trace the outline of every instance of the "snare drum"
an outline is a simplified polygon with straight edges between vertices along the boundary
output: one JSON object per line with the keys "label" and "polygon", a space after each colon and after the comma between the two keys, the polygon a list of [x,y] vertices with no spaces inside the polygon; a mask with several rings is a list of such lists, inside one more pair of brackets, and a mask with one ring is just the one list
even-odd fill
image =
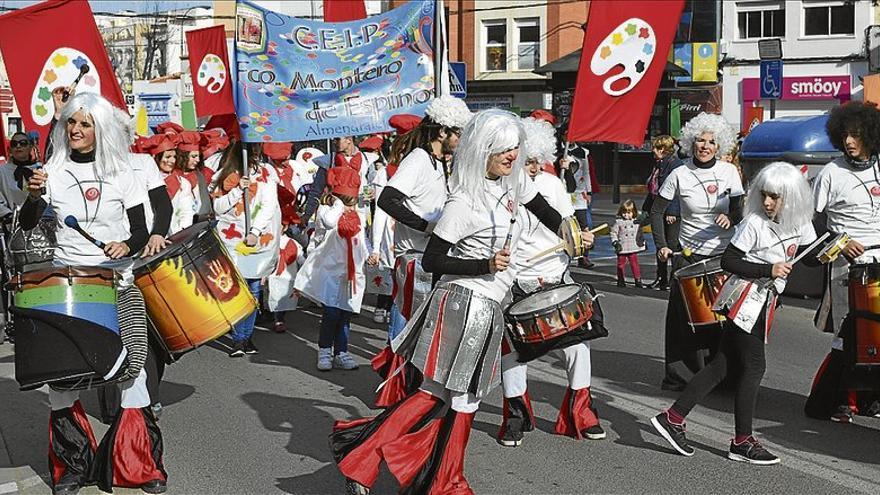
{"label": "snare drum", "polygon": [[506,312],[511,338],[520,343],[532,344],[544,342],[555,338],[577,329],[587,323],[592,316],[592,296],[585,287],[579,284],[564,284],[532,294],[509,306]]}
{"label": "snare drum", "polygon": [[721,270],[721,256],[716,256],[678,269],[673,276],[678,282],[688,316],[689,322],[693,328],[718,324],[725,320],[724,316],[713,311],[713,305],[728,275]]}
{"label": "snare drum", "polygon": [[[856,316],[853,320],[853,338],[852,347],[856,365],[867,366],[880,365],[880,321],[858,316],[860,315],[872,315],[880,319],[880,263],[854,265],[850,267],[848,281],[848,295],[850,316]],[[849,345],[849,339],[845,339],[845,345]]]}
{"label": "snare drum", "polygon": [[16,378],[22,390],[36,389],[45,384],[54,384],[69,388],[83,388],[112,379],[124,366],[126,352],[121,341],[117,313],[116,286],[116,273],[111,270],[91,267],[57,267],[14,275],[8,286],[14,293],[14,304],[16,339]]}
{"label": "snare drum", "polygon": [[423,254],[418,252],[408,252],[398,257],[395,262],[393,295],[395,304],[404,318],[409,320],[414,312],[419,308],[430,295],[432,287],[432,274],[424,271],[421,262]]}
{"label": "snare drum", "polygon": [[149,258],[139,261],[134,268],[135,284],[143,293],[148,314],[167,350],[172,357],[192,350],[225,334],[257,309],[256,301],[249,291],[247,285],[233,264],[216,233],[207,221],[184,229],[169,238],[172,244],[169,248]]}
{"label": "snare drum", "polygon": [[840,233],[830,240],[822,249],[817,256],[817,259],[823,264],[833,263],[840,255],[847,244],[850,240],[850,236],[846,233]]}

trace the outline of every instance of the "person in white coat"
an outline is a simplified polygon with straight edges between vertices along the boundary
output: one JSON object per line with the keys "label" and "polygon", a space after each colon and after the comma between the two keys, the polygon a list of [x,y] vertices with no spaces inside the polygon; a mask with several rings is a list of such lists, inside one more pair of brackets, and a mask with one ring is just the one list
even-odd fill
{"label": "person in white coat", "polygon": [[335,367],[348,370],[355,369],[359,366],[347,351],[351,316],[360,312],[365,286],[364,265],[367,255],[364,229],[357,207],[360,178],[357,172],[350,167],[336,166],[328,171],[327,182],[332,192],[324,196],[317,212],[316,228],[306,261],[297,275],[294,288],[305,296],[323,305],[323,315],[319,335],[319,347],[317,369],[327,371]]}
{"label": "person in white coat", "polygon": [[192,225],[193,219],[193,197],[191,185],[175,167],[177,139],[177,134],[157,134],[143,140],[141,147],[154,158],[156,165],[164,180],[167,193],[171,201],[172,208],[171,221],[168,231],[168,235],[172,235]]}

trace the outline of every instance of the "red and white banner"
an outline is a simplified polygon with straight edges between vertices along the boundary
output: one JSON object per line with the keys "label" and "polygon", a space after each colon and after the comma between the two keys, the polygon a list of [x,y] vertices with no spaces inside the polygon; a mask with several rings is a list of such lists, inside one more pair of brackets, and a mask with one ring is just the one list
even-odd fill
{"label": "red and white banner", "polygon": [[744,107],[741,133],[744,137],[749,134],[753,128],[763,122],[764,108],[760,106]]}
{"label": "red and white banner", "polygon": [[26,130],[38,130],[44,143],[55,111],[51,93],[57,86],[70,86],[81,72],[81,67],[87,64],[90,69],[79,81],[75,91],[99,93],[120,109],[127,109],[124,98],[87,1],[71,0],[49,0],[0,16],[0,45],[11,86]]}
{"label": "red and white banner", "polygon": [[363,19],[367,17],[364,0],[323,0],[323,12],[324,22],[344,22]]}
{"label": "red and white banner", "polygon": [[567,138],[570,142],[607,141],[642,146],[657,91],[685,0],[628,0],[623,8],[620,1],[604,0],[593,0],[590,5]]}
{"label": "red and white banner", "polygon": [[211,115],[234,114],[233,86],[227,64],[228,58],[224,25],[216,25],[210,27],[186,32],[191,74],[193,84],[194,98],[197,116],[202,117]]}

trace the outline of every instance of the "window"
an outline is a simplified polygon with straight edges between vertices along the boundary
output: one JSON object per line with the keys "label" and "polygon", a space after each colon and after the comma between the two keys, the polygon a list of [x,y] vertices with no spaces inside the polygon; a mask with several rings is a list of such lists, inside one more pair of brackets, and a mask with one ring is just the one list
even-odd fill
{"label": "window", "polygon": [[506,20],[483,21],[483,26],[486,50],[484,63],[486,71],[507,71],[507,37]]}
{"label": "window", "polygon": [[785,37],[785,12],[784,5],[779,5],[768,8],[751,10],[740,9],[737,14],[738,30],[738,39],[752,39],[776,37]]}
{"label": "window", "polygon": [[855,3],[847,3],[836,5],[828,5],[804,6],[804,36],[855,35]]}
{"label": "window", "polygon": [[516,20],[516,24],[518,37],[517,46],[517,66],[519,70],[533,70],[540,66],[540,27],[539,19],[535,18],[529,19],[520,19]]}

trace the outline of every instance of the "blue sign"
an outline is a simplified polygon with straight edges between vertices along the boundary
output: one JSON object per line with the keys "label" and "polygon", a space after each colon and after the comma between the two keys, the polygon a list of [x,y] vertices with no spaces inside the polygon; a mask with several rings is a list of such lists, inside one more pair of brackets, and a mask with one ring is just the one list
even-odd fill
{"label": "blue sign", "polygon": [[760,99],[780,99],[782,91],[782,82],[783,64],[782,60],[762,60],[760,63],[760,76],[759,80],[760,90]]}
{"label": "blue sign", "polygon": [[467,81],[466,62],[449,62],[450,89],[451,95],[457,98],[465,98],[467,95]]}
{"label": "blue sign", "polygon": [[393,10],[361,20],[338,23],[327,23],[280,14],[246,1],[238,1],[236,15],[236,112],[245,142],[276,142],[303,141],[391,131],[388,120],[391,116],[403,113],[422,115],[434,94],[435,81],[433,41],[435,2],[410,1]]}

